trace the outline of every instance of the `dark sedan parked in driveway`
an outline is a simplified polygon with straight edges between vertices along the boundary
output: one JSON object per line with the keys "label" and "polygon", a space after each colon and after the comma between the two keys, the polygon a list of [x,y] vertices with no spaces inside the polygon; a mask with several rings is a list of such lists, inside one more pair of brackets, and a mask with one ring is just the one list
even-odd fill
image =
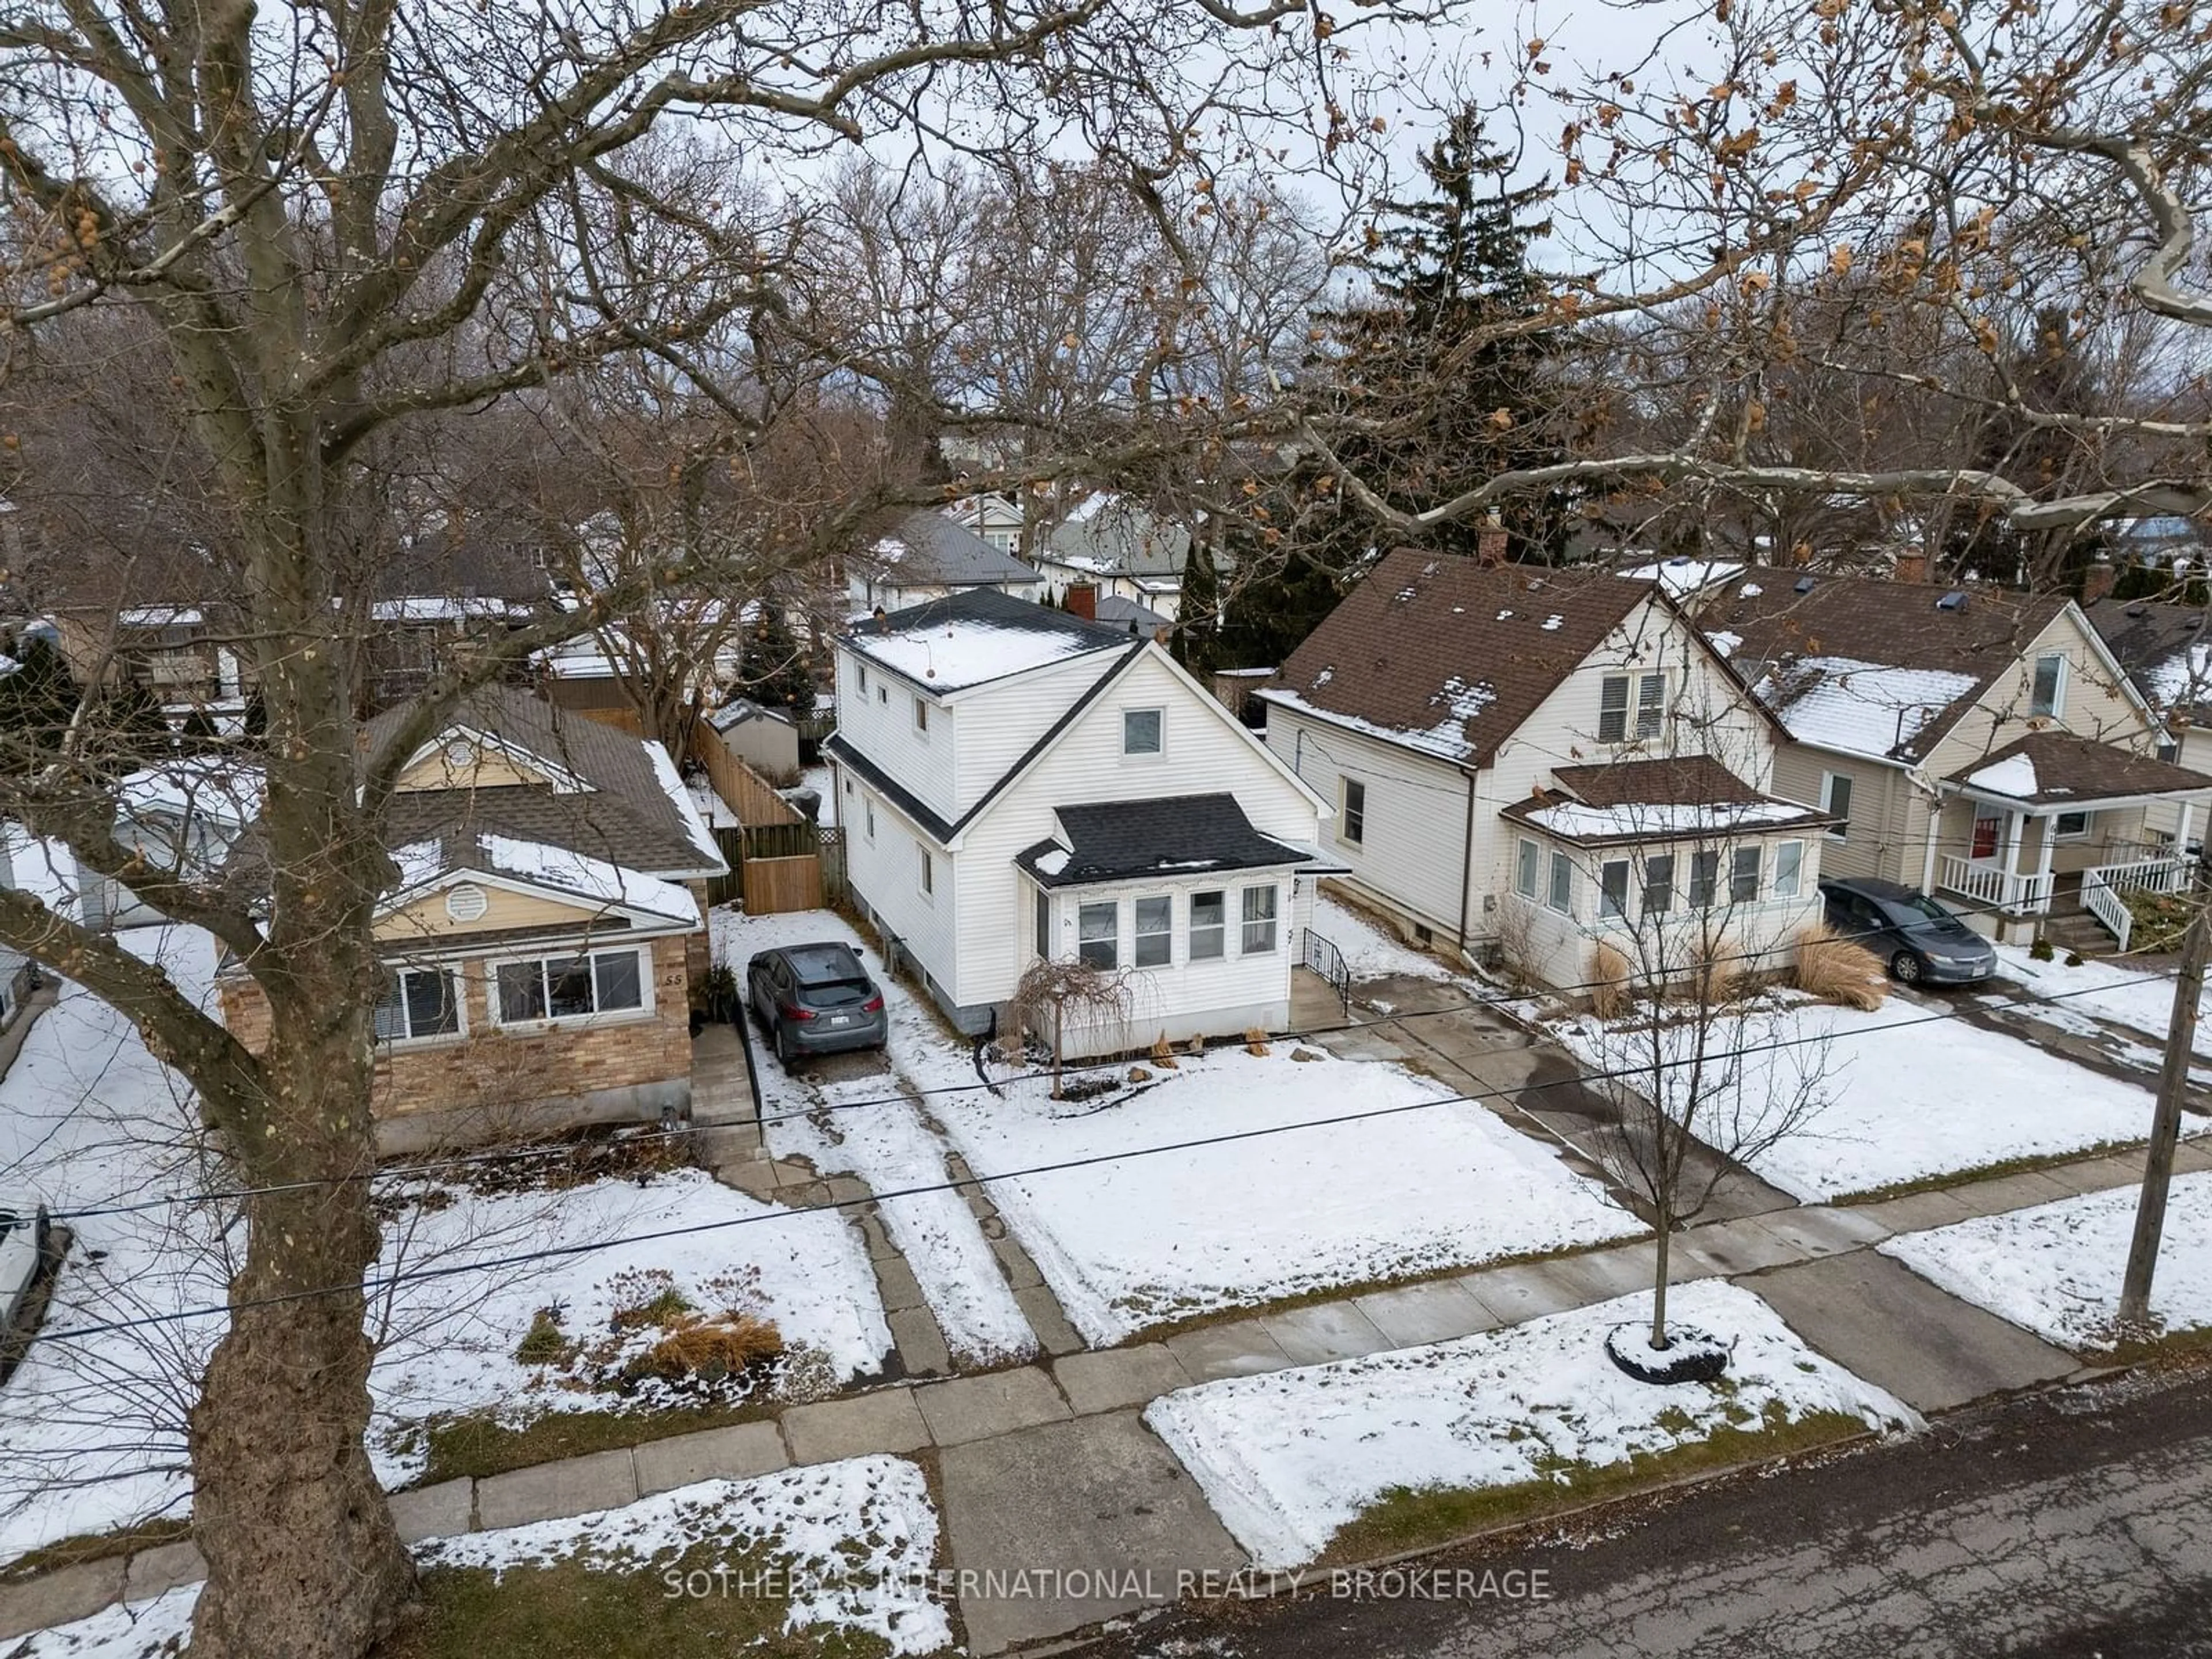
{"label": "dark sedan parked in driveway", "polygon": [[753,1015],[773,1040],[779,1059],[787,1063],[799,1056],[884,1047],[888,1037],[884,997],[850,946],[836,941],[778,947],[756,954],[748,965],[748,1001]]}
{"label": "dark sedan parked in driveway", "polygon": [[1893,977],[1908,984],[1968,985],[1991,977],[1997,966],[1994,947],[1952,912],[1928,896],[1898,884],[1871,878],[1838,878],[1820,883],[1828,922],[1835,931],[1862,944],[1884,959]]}

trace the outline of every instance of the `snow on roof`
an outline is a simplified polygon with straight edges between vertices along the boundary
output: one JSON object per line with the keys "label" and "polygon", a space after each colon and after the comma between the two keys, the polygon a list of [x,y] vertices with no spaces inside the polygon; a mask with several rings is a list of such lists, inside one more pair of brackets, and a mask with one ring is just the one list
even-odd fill
{"label": "snow on roof", "polygon": [[1066,521],[1081,523],[1089,521],[1118,498],[1109,492],[1100,490],[1091,493],[1070,507],[1065,516]]}
{"label": "snow on roof", "polygon": [[530,607],[502,599],[423,596],[398,598],[374,601],[370,606],[372,620],[381,623],[411,623],[478,619],[501,619],[514,612],[526,612]]}
{"label": "snow on roof", "polygon": [[1596,839],[1632,836],[1668,837],[1727,831],[1807,817],[1809,808],[1786,802],[1771,800],[1748,803],[1702,804],[1629,803],[1601,807],[1570,802],[1527,813],[1527,823],[1565,837]]}
{"label": "snow on roof", "polygon": [[708,866],[721,866],[726,864],[718,842],[698,811],[697,805],[667,750],[659,740],[647,739],[642,743],[658,783],[669,798],[690,841]]}
{"label": "snow on roof", "polygon": [[203,611],[194,607],[158,605],[125,608],[118,614],[117,622],[123,626],[139,627],[188,626],[200,624],[204,620]]}
{"label": "snow on roof", "polygon": [[1729,657],[1742,644],[1742,637],[1739,635],[1723,630],[1712,633],[1707,636],[1708,642],[1717,654],[1724,658]]}
{"label": "snow on roof", "polygon": [[398,881],[393,892],[404,894],[435,878],[446,866],[441,842],[431,839],[407,843],[391,850],[391,855],[398,871]]}
{"label": "snow on roof", "polygon": [[699,921],[699,910],[690,892],[682,886],[561,848],[492,835],[480,835],[475,838],[481,854],[491,868],[535,884],[554,888],[608,904],[617,904],[678,921]]}
{"label": "snow on roof", "polygon": [[243,826],[258,816],[263,801],[264,781],[260,769],[216,756],[175,757],[125,776],[118,786],[118,806],[132,816],[166,812],[180,816],[217,817]]}
{"label": "snow on roof", "polygon": [[2191,642],[2148,667],[2138,676],[2148,700],[2160,709],[2189,706],[2207,700],[2208,691],[2212,691],[2212,642]]}
{"label": "snow on roof", "polygon": [[1919,732],[1980,683],[1975,675],[1940,670],[1895,667],[1843,657],[1808,657],[1767,676],[1756,689],[1797,742],[1881,759],[1908,746]]}
{"label": "snow on roof", "polygon": [[1680,597],[1740,573],[1744,568],[1741,562],[1675,557],[1655,563],[1638,566],[1621,573],[1631,579],[1658,581],[1670,594]]}
{"label": "snow on roof", "polygon": [[957,621],[908,632],[855,637],[855,645],[867,656],[938,690],[952,690],[979,684],[1099,650],[1125,647],[1126,640],[1103,641],[969,621]]}
{"label": "snow on roof", "polygon": [[1035,867],[1042,873],[1050,876],[1057,876],[1065,870],[1071,856],[1070,850],[1056,847],[1035,859]]}
{"label": "snow on roof", "polygon": [[1470,684],[1455,674],[1447,678],[1439,691],[1431,698],[1431,706],[1441,706],[1446,711],[1431,727],[1409,731],[1326,708],[1305,700],[1287,688],[1269,687],[1267,698],[1298,712],[1354,732],[1409,747],[1456,763],[1468,758],[1478,746],[1466,736],[1465,723],[1495,701],[1496,690],[1486,682]]}
{"label": "snow on roof", "polygon": [[1967,787],[2023,799],[2035,796],[2039,792],[2039,779],[2033,759],[2026,754],[2017,754],[1971,774],[1966,780]]}

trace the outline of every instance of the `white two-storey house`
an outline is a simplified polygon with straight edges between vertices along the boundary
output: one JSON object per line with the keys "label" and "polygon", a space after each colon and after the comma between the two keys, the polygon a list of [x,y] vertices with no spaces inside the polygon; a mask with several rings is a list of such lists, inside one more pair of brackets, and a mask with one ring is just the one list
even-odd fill
{"label": "white two-storey house", "polygon": [[1318,875],[1342,866],[1316,852],[1325,804],[1150,639],[995,592],[973,591],[859,624],[841,641],[837,665],[838,729],[829,744],[852,892],[892,952],[917,968],[933,997],[963,1031],[986,1031],[1037,960],[1078,961],[1121,978],[1127,1016],[1073,1036],[1072,1054],[1286,1026],[1293,968]]}
{"label": "white two-storey house", "polygon": [[1606,976],[1598,945],[1607,945],[1647,976],[1671,980],[1723,954],[1753,969],[1785,967],[1795,935],[1816,921],[1823,813],[1771,793],[1780,731],[1660,582],[1578,570],[1555,570],[1401,549],[1387,556],[1254,696],[1267,703],[1268,747],[1336,809],[1326,851],[1346,866],[1346,885],[1419,941],[1473,957],[1499,954],[1532,978],[1565,988]]}

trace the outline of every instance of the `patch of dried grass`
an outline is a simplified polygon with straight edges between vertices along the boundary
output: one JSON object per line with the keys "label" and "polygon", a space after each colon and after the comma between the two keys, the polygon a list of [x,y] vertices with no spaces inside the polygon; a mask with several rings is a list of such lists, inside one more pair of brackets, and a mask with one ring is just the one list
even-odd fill
{"label": "patch of dried grass", "polygon": [[665,1336],[624,1369],[632,1379],[651,1376],[672,1382],[694,1378],[713,1382],[778,1359],[785,1352],[784,1341],[775,1324],[749,1314],[731,1313],[711,1318],[695,1316],[676,1323]]}
{"label": "patch of dried grass", "polygon": [[1863,945],[1841,937],[1825,924],[1816,924],[1802,930],[1795,938],[1794,982],[1799,989],[1823,1002],[1869,1012],[1881,1006],[1889,987],[1880,959]]}
{"label": "patch of dried grass", "polygon": [[1632,999],[1631,985],[1632,964],[1625,953],[1607,942],[1599,941],[1592,948],[1588,978],[1592,1012],[1601,1020],[1611,1021],[1626,1013]]}

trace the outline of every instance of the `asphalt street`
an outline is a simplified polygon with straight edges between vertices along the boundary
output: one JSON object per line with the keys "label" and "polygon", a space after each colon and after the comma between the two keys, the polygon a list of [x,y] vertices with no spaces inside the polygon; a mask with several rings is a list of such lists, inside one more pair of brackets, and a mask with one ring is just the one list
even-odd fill
{"label": "asphalt street", "polygon": [[1346,1655],[1456,1659],[1509,1656],[1654,1659],[1694,1653],[1854,1659],[2166,1659],[2212,1655],[2212,1363],[2051,1392],[1942,1418],[1923,1437],[1721,1482],[1406,1564],[1407,1577],[1357,1581],[1316,1573],[1305,1591],[1262,1602],[1193,1602],[1086,1648],[1097,1659],[1339,1659]]}

